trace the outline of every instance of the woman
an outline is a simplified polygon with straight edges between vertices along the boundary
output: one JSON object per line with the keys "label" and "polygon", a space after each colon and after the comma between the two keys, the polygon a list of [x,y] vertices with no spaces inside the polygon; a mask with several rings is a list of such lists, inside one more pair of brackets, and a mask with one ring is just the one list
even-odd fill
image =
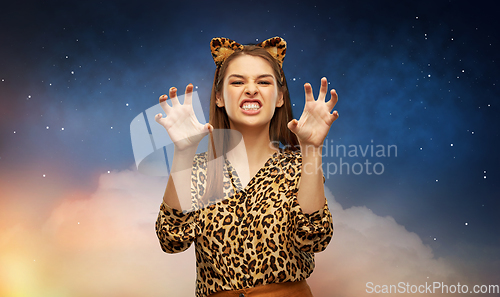
{"label": "woman", "polygon": [[[156,120],[165,127],[175,145],[174,160],[156,225],[156,230],[162,249],[169,253],[185,251],[194,241],[196,248],[197,270],[196,297],[248,296],[313,296],[305,280],[312,273],[314,266],[314,253],[325,249],[333,234],[333,223],[324,194],[321,151],[323,142],[331,125],[338,117],[337,111],[331,113],[337,101],[336,91],[331,89],[331,100],[325,101],[328,81],[323,77],[318,99],[314,100],[311,84],[305,84],[306,103],[299,121],[292,118],[291,105],[282,65],[286,50],[286,41],[276,36],[257,45],[244,46],[225,38],[214,38],[211,43],[212,54],[217,67],[210,102],[210,123],[202,124],[197,121],[191,106],[192,85],[187,85],[185,102],[182,106],[177,100],[175,87],[169,90],[172,106],[166,103],[167,95],[160,96],[160,102],[167,116],[157,115]],[[197,146],[206,133],[215,135],[208,153],[195,155]],[[237,142],[234,136],[214,133],[221,129],[240,132],[244,144],[243,154],[235,148]],[[193,211],[185,212],[185,200],[193,200]],[[222,144],[222,149],[216,149],[213,144]]]}

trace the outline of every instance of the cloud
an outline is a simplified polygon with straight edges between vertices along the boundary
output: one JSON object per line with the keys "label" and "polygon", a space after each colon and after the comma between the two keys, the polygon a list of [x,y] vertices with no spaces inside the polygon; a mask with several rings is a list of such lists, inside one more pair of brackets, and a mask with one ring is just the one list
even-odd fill
{"label": "cloud", "polygon": [[134,246],[141,247],[151,244],[149,239],[154,233],[154,223],[162,198],[163,189],[166,184],[166,180],[146,177],[134,171],[127,170],[125,171],[101,175],[96,192],[88,197],[73,197],[66,199],[53,210],[50,217],[44,226],[44,231],[56,241],[58,246],[70,249],[84,250],[95,249],[117,249],[130,248]]}
{"label": "cloud", "polygon": [[[30,230],[19,223],[0,235],[0,245],[2,249],[0,274],[5,281],[0,282],[2,296],[12,296],[20,292],[30,295],[26,288],[33,288],[39,295],[76,296],[194,296],[195,261],[193,248],[179,254],[169,255],[162,252],[154,232],[154,225],[166,182],[166,178],[154,178],[129,170],[101,175],[97,189],[92,195],[66,198],[53,211],[41,230]],[[316,297],[331,296],[358,296],[366,294],[366,283],[371,282],[375,285],[396,285],[400,282],[419,285],[436,281],[452,285],[459,281],[463,283],[470,279],[445,258],[435,259],[431,247],[424,245],[417,234],[408,231],[391,217],[380,217],[365,207],[352,207],[344,210],[327,188],[326,194],[335,220],[335,235],[327,250],[317,255],[317,267],[308,281]]]}
{"label": "cloud", "polygon": [[194,251],[191,249],[178,255],[167,255],[161,251],[154,229],[154,225],[166,183],[165,178],[153,178],[145,176],[135,171],[127,170],[100,175],[97,191],[90,195],[70,195],[54,208],[46,222],[38,229],[28,228],[30,217],[25,218],[25,224],[21,221],[3,230],[0,236],[0,296],[69,296],[74,297],[85,296],[194,296],[195,268]]}
{"label": "cloud", "polygon": [[396,285],[400,282],[419,285],[434,281],[450,281],[450,277],[455,273],[452,266],[446,260],[434,258],[431,248],[425,245],[417,234],[408,231],[391,217],[382,217],[375,214],[366,207],[353,207],[345,209],[333,199],[333,196],[327,188],[327,196],[331,199],[329,204],[335,223],[335,235],[326,251],[317,255],[317,267],[310,282],[312,287],[316,288],[317,296],[358,296],[366,294],[366,283],[371,282],[375,285]]}

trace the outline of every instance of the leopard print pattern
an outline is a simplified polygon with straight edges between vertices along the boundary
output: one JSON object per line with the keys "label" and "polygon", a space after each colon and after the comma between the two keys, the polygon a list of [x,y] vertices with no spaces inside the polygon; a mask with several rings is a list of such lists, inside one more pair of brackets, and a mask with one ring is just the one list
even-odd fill
{"label": "leopard print pattern", "polygon": [[[310,276],[315,266],[313,253],[324,251],[333,236],[333,221],[327,204],[320,210],[311,214],[304,214],[296,198],[300,179],[301,157],[299,152],[281,150],[272,156],[253,178],[245,188],[241,188],[240,182],[234,169],[227,163],[224,186],[225,200],[188,213],[183,213],[162,203],[156,226],[156,230],[163,252],[172,253],[185,251],[194,241],[197,267],[196,297],[205,297],[216,292],[226,290],[237,290],[266,284],[303,280]],[[193,194],[199,195],[204,191],[203,184],[197,181],[206,179],[206,154],[198,154],[195,159],[193,174]]]}
{"label": "leopard print pattern", "polygon": [[221,37],[219,38],[213,38],[210,43],[212,56],[217,67],[221,66],[224,61],[237,49],[243,49],[243,45],[240,44],[228,38]]}
{"label": "leopard print pattern", "polygon": [[[212,39],[210,43],[212,56],[217,67],[221,66],[226,59],[228,57],[238,49],[243,49],[244,46],[230,39],[222,37],[218,37]],[[277,61],[280,67],[282,68],[286,52],[286,48],[287,44],[285,40],[280,37],[273,37],[259,43],[256,45],[266,49]]]}
{"label": "leopard print pattern", "polygon": [[284,59],[286,54],[286,48],[287,44],[285,40],[279,37],[275,37],[268,39],[256,45],[263,47],[278,61],[279,66],[282,68]]}

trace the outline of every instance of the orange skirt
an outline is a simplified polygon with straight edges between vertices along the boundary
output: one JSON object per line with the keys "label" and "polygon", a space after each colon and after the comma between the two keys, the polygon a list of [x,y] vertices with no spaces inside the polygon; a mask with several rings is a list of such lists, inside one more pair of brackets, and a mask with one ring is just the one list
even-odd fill
{"label": "orange skirt", "polygon": [[223,291],[212,294],[208,297],[313,297],[311,290],[306,281],[307,280],[301,280],[303,281],[293,282],[277,283],[264,285],[246,289],[227,291]]}

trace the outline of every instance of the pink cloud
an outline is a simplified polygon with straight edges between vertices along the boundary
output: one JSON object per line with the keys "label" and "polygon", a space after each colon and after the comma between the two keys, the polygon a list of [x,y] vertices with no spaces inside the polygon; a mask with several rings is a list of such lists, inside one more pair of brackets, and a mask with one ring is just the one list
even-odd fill
{"label": "pink cloud", "polygon": [[[154,225],[167,179],[146,176],[130,170],[101,175],[97,189],[91,196],[69,197],[53,209],[46,223],[38,230],[29,230],[21,222],[0,235],[0,247],[2,247],[0,277],[8,276],[8,281],[0,281],[0,293],[4,296],[27,287],[34,288],[39,295],[84,296],[194,296],[195,262],[193,249],[174,255],[165,254],[161,250],[154,231]],[[446,259],[436,259],[431,250],[415,233],[409,232],[390,217],[380,217],[365,207],[342,208],[327,188],[327,195],[335,223],[335,235],[327,250],[317,255],[316,270],[308,281],[316,297],[373,295],[366,293],[366,283],[371,282],[375,285],[395,285],[402,282],[418,285],[436,281],[452,284],[470,281],[471,277],[456,269],[457,265]],[[17,276],[9,274],[9,270],[18,270]]]}

